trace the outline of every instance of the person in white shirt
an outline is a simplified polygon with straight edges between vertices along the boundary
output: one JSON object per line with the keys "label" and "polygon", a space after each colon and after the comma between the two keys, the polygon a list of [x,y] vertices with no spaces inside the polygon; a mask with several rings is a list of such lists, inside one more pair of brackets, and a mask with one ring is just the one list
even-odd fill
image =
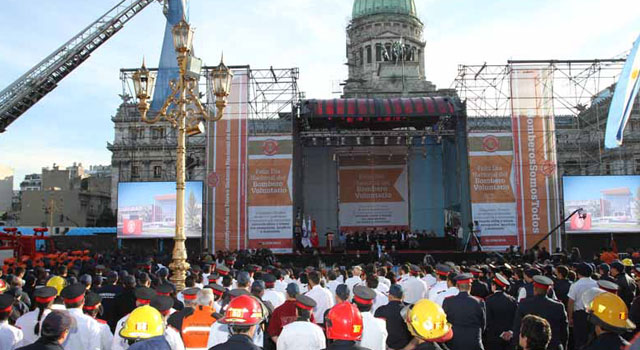
{"label": "person in white shirt", "polygon": [[265,289],[263,297],[262,295],[262,300],[270,302],[274,309],[278,307],[284,303],[286,299],[284,293],[275,290],[275,286],[276,278],[273,274],[268,274],[264,275]]}
{"label": "person in white shirt", "polygon": [[371,275],[366,278],[367,287],[371,289],[375,292],[376,296],[375,296],[373,304],[371,308],[371,313],[374,314],[379,307],[386,305],[389,301],[388,296],[378,290],[379,285],[380,286],[378,278],[374,275]]}
{"label": "person in white shirt", "polygon": [[274,269],[273,273],[276,278],[275,284],[274,286],[274,290],[278,291],[284,294],[286,293],[286,288],[288,284],[285,280],[285,276],[283,275],[283,271],[279,269]]}
{"label": "person in white shirt", "polygon": [[442,306],[445,299],[449,297],[454,296],[459,294],[459,290],[454,279],[455,279],[456,275],[452,273],[450,273],[447,279],[447,284],[448,288],[442,292],[437,294],[435,298],[434,302],[441,306]]}
{"label": "person in white shirt", "polygon": [[66,287],[62,290],[61,295],[63,297],[65,306],[71,316],[75,321],[74,330],[69,335],[64,345],[64,350],[76,350],[80,349],[87,350],[101,350],[101,330],[98,322],[89,316],[85,315],[82,310],[84,303],[84,295],[87,288],[82,284],[75,284]]}
{"label": "person in white shirt", "polygon": [[[425,282],[418,278],[419,271],[420,271],[419,267],[415,265],[411,265],[410,270],[410,275],[403,283],[399,283],[403,286],[404,294],[404,300],[406,303],[413,304],[422,299],[427,298],[428,294],[428,288]],[[407,275],[408,273],[409,267],[405,265],[401,268]]]}
{"label": "person in white shirt", "polygon": [[333,294],[327,289],[323,288],[320,284],[320,275],[318,271],[313,271],[308,274],[308,280],[310,289],[305,295],[311,298],[315,301],[316,305],[313,310],[314,319],[316,323],[323,324],[325,311],[334,306]]}
{"label": "person in white shirt", "polygon": [[180,332],[170,325],[167,325],[167,320],[173,307],[174,302],[172,298],[168,296],[159,295],[151,298],[150,306],[158,310],[162,316],[165,324],[165,338],[170,346],[171,350],[185,350],[184,342],[181,337]]}
{"label": "person in white shirt", "polygon": [[432,288],[437,282],[437,280],[433,275],[433,269],[431,266],[427,265],[425,269],[425,276],[421,279],[427,284],[428,288]]}
{"label": "person in white shirt", "polygon": [[448,287],[447,282],[447,278],[450,272],[451,272],[451,268],[447,265],[443,264],[438,264],[436,267],[436,273],[438,281],[436,283],[429,291],[428,295],[428,299],[435,302],[437,295],[445,291]]}
{"label": "person in white shirt", "polygon": [[16,327],[22,330],[24,336],[19,346],[25,346],[34,343],[40,336],[42,322],[51,311],[51,307],[55,298],[57,295],[57,290],[52,287],[42,287],[35,290],[34,295],[34,301],[36,309],[25,314],[16,320]]}
{"label": "person in white shirt", "polygon": [[21,330],[13,326],[9,325],[8,320],[13,310],[14,296],[6,294],[0,294],[0,349],[13,350],[17,348],[23,339],[23,334]]}
{"label": "person in white shirt", "polygon": [[361,267],[357,265],[353,267],[352,272],[353,275],[345,281],[345,283],[349,288],[351,294],[353,294],[353,290],[354,286],[358,285],[362,285],[363,283],[361,276],[362,272],[362,268]]}
{"label": "person in white shirt", "polygon": [[326,285],[326,287],[335,297],[337,286],[341,284],[337,279],[337,274],[334,270],[330,270],[327,274],[329,281]]}
{"label": "person in white shirt", "polygon": [[371,310],[376,294],[372,289],[364,286],[355,286],[353,293],[354,293],[353,302],[361,313],[363,322],[362,331],[362,338],[360,342],[360,346],[371,350],[387,350],[386,341],[388,336],[388,332],[386,328],[386,320],[375,318]]}
{"label": "person in white shirt", "polygon": [[387,269],[384,267],[382,267],[378,269],[378,290],[379,290],[383,293],[389,293],[389,288],[391,288],[391,281],[386,277],[387,273]]}
{"label": "person in white shirt", "polygon": [[[583,262],[578,265],[576,270],[578,278],[578,280],[569,287],[568,298],[567,313],[569,325],[574,327],[574,329],[588,329],[589,323],[582,298],[584,292],[590,289],[598,286],[597,282],[591,278],[593,271],[590,265]],[[574,332],[574,340],[575,348],[578,349],[582,347],[588,340],[588,336],[587,332]]]}
{"label": "person in white shirt", "polygon": [[96,318],[101,309],[101,305],[102,299],[98,294],[91,292],[87,292],[85,295],[85,303],[83,307],[83,312],[87,315],[94,319],[99,323],[100,331],[100,341],[102,350],[110,350],[112,342],[113,336],[111,332],[110,328],[106,321]]}
{"label": "person in white shirt", "polygon": [[285,325],[277,339],[277,350],[320,350],[326,348],[326,340],[322,328],[310,321],[312,310],[317,306],[315,300],[305,295],[298,295],[296,298],[296,308],[298,317],[296,321]]}

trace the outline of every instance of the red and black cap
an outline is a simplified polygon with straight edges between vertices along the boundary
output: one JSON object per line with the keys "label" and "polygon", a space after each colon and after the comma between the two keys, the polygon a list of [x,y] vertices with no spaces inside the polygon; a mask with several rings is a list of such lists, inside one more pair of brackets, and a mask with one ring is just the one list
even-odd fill
{"label": "red and black cap", "polygon": [[86,286],[82,284],[76,283],[77,284],[70,285],[66,287],[62,290],[60,294],[63,299],[65,304],[74,304],[83,301],[85,294],[86,290]]}
{"label": "red and black cap", "polygon": [[421,271],[420,267],[414,264],[411,264],[410,267],[410,274],[414,276],[418,276]]}
{"label": "red and black cap", "polygon": [[473,276],[477,278],[482,272],[480,269],[472,267],[472,268],[469,269],[469,271]]}
{"label": "red and black cap", "polygon": [[598,280],[597,282],[599,288],[607,292],[614,293],[612,294],[617,294],[619,289],[619,287],[617,283],[611,281],[605,280]]}
{"label": "red and black cap", "polygon": [[263,279],[265,283],[265,287],[268,288],[274,288],[276,280],[276,278],[274,275],[270,274],[267,274],[263,276]]}
{"label": "red and black cap", "polygon": [[439,275],[444,276],[448,276],[451,271],[451,267],[449,265],[443,264],[437,264],[436,267],[436,273]]}
{"label": "red and black cap", "polygon": [[548,277],[541,275],[537,275],[533,277],[533,282],[534,288],[545,289],[545,290],[552,286],[553,284],[553,280]]}
{"label": "red and black cap", "polygon": [[101,305],[102,298],[99,294],[92,292],[88,292],[85,296],[85,302],[83,308],[83,309],[89,311],[94,310],[99,307],[100,303]]}
{"label": "red and black cap", "polygon": [[471,284],[471,283],[473,280],[473,275],[468,273],[464,273],[457,275],[454,279],[457,285]]}
{"label": "red and black cap", "polygon": [[166,316],[170,311],[174,304],[174,300],[171,297],[162,295],[155,295],[151,300],[149,305],[154,308],[158,310],[163,316]]}
{"label": "red and black cap", "polygon": [[506,288],[510,286],[510,282],[509,281],[506,277],[499,273],[494,276],[493,281],[494,283],[503,288]]}
{"label": "red and black cap", "polygon": [[43,287],[36,289],[34,292],[34,301],[37,303],[43,304],[47,304],[55,299],[57,295],[57,290],[53,287]]}
{"label": "red and black cap", "polygon": [[226,288],[220,285],[216,284],[212,284],[208,286],[212,289],[214,295],[218,296],[222,296],[227,290]]}
{"label": "red and black cap", "polygon": [[14,297],[10,295],[6,294],[0,294],[0,313],[9,313],[12,311],[12,307],[14,302]]}
{"label": "red and black cap", "polygon": [[135,291],[136,302],[140,304],[147,305],[148,305],[153,297],[157,295],[156,291],[150,288],[146,287],[138,287]]}
{"label": "red and black cap", "polygon": [[219,276],[224,276],[229,275],[230,270],[229,267],[222,265],[223,266],[219,266],[216,268],[216,272],[217,272],[221,275]]}
{"label": "red and black cap", "polygon": [[158,285],[158,287],[156,289],[156,294],[160,296],[170,296],[172,292],[173,294],[174,288],[171,284],[165,283]]}
{"label": "red and black cap", "polygon": [[359,286],[354,286],[353,291],[354,296],[352,301],[361,305],[372,305],[375,298],[377,294],[372,289],[361,285],[357,285]]}
{"label": "red and black cap", "polygon": [[216,283],[220,276],[217,272],[214,272],[210,274],[209,275],[207,278],[209,283],[212,284]]}
{"label": "red and black cap", "polygon": [[317,304],[314,299],[311,298],[305,295],[298,295],[296,298],[296,307],[306,310],[313,310],[313,309]]}
{"label": "red and black cap", "polygon": [[182,291],[183,296],[184,300],[187,300],[192,301],[196,299],[197,299],[197,297],[199,290],[198,288],[190,288]]}
{"label": "red and black cap", "polygon": [[231,298],[231,299],[244,295],[250,295],[250,293],[245,289],[233,289],[229,291],[229,295]]}

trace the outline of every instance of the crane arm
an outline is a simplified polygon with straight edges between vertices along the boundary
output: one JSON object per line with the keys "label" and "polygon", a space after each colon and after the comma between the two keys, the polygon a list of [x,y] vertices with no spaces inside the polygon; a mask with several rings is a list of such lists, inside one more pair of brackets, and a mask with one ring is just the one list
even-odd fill
{"label": "crane arm", "polygon": [[119,31],[132,18],[155,0],[122,0],[102,16],[68,41],[59,48],[6,88],[0,92],[0,133],[4,132],[8,126],[42,98],[56,87],[60,81],[80,65],[99,47]]}

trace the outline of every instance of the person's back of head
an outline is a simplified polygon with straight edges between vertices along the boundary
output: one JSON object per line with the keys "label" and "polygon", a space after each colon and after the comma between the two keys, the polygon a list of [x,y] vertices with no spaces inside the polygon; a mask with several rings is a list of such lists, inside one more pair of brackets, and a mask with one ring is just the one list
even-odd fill
{"label": "person's back of head", "polygon": [[212,289],[207,288],[199,291],[197,297],[196,301],[196,305],[212,307],[214,301],[214,297]]}
{"label": "person's back of head", "polygon": [[185,278],[185,287],[187,288],[191,288],[195,287],[196,280],[194,275],[190,275]]}
{"label": "person's back of head", "polygon": [[317,271],[311,271],[307,276],[310,283],[311,283],[315,286],[320,284],[320,273]]}
{"label": "person's back of head", "polygon": [[135,277],[131,275],[128,275],[123,278],[123,286],[127,289],[134,289],[136,286],[136,281]]}
{"label": "person's back of head", "polygon": [[551,339],[551,328],[549,323],[546,319],[533,315],[527,315],[522,319],[520,332],[519,345],[525,350],[546,350]]}

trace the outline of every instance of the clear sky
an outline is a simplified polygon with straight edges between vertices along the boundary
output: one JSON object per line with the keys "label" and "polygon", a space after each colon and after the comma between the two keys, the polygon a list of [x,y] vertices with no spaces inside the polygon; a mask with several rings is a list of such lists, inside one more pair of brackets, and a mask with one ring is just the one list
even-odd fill
{"label": "clear sky", "polygon": [[[419,16],[425,24],[427,78],[442,88],[451,86],[459,64],[504,64],[509,59],[580,59],[611,58],[629,50],[640,31],[639,0],[482,0],[416,0]],[[121,87],[118,69],[138,67],[144,55],[149,66],[155,65],[159,58],[165,23],[160,4],[154,3],[137,16],[68,77],[53,91],[9,127],[0,137],[0,163],[15,168],[15,188],[27,173],[40,172],[41,167],[57,163],[65,167],[79,161],[85,165],[110,164],[110,153],[106,148],[107,142],[113,140],[113,124],[110,119],[117,109]],[[300,89],[310,98],[331,98],[333,83],[345,79],[345,29],[351,14],[353,0],[190,0],[190,19],[196,30],[194,46],[197,54],[208,65],[217,64],[222,50],[229,65],[250,64],[254,68],[281,67],[300,67]],[[119,0],[3,0],[0,18],[0,90],[5,87],[117,3]]]}

